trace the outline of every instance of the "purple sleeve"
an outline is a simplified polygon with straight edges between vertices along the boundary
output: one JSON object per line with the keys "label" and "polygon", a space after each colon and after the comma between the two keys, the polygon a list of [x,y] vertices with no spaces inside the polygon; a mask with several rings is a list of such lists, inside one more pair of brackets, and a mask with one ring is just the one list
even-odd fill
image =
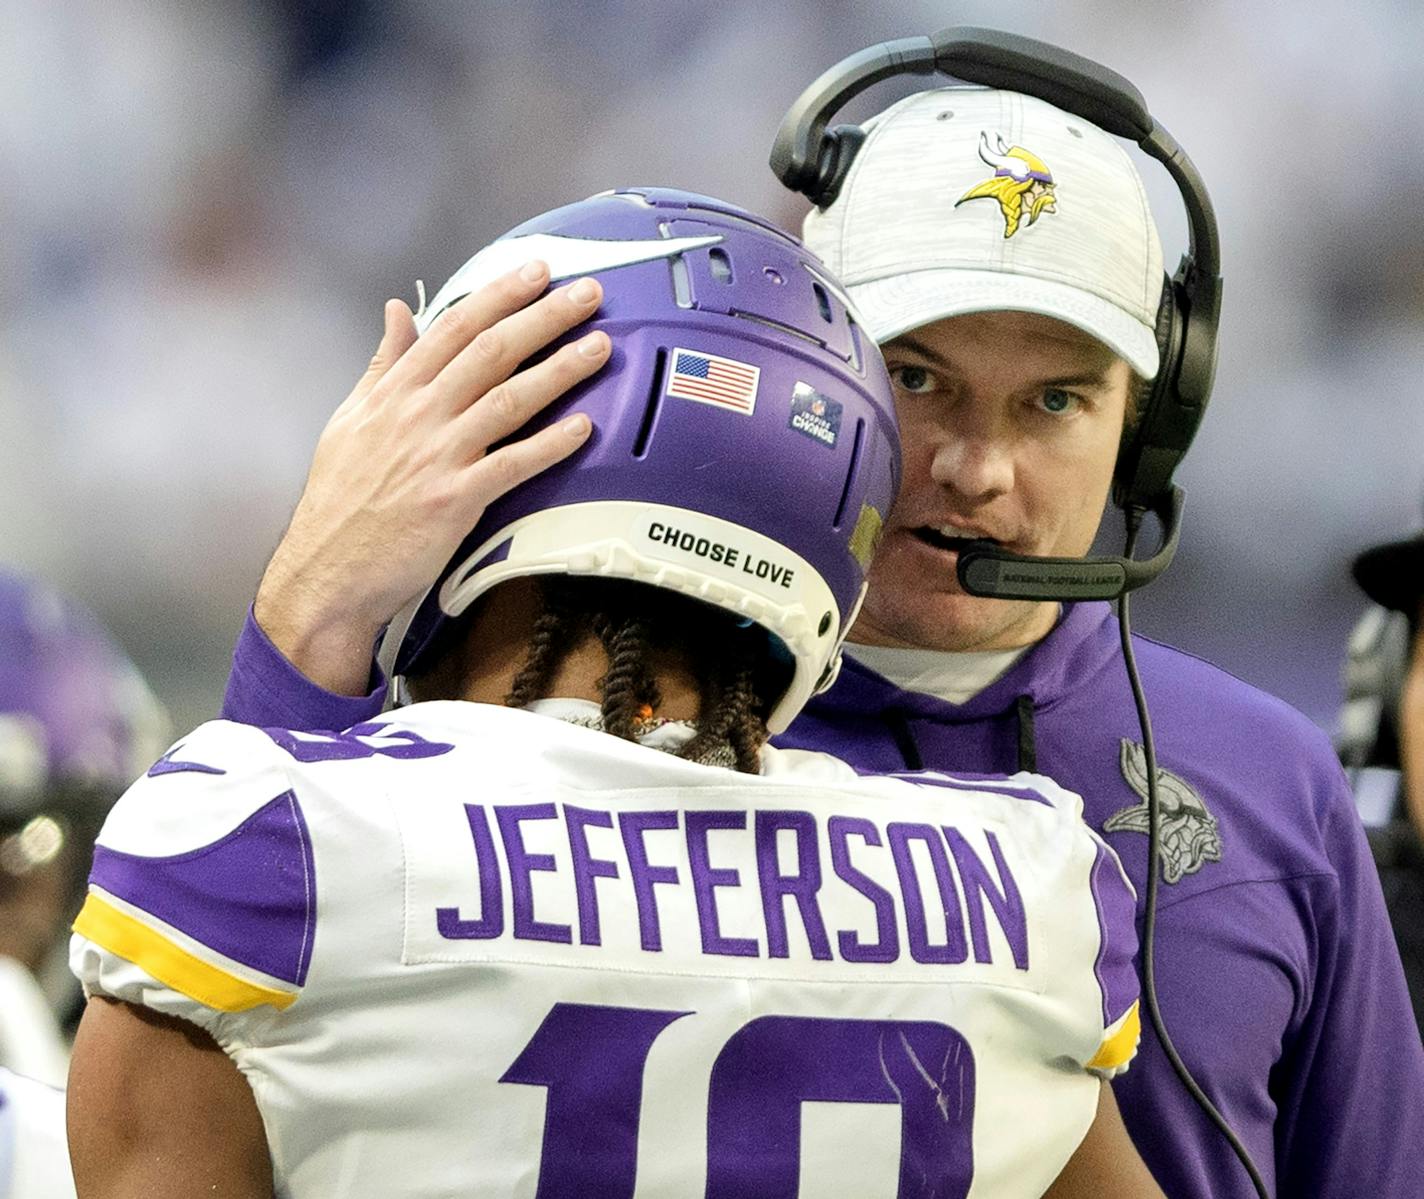
{"label": "purple sleeve", "polygon": [[1135,920],[1137,903],[1135,893],[1116,855],[1108,845],[1094,834],[1092,838],[1096,848],[1096,856],[1090,872],[1090,885],[1100,928],[1100,946],[1094,967],[1102,998],[1102,1018],[1105,1030],[1115,1025],[1140,998],[1136,963],[1138,943]]}
{"label": "purple sleeve", "polygon": [[281,653],[262,630],[249,607],[245,624],[237,641],[221,713],[221,718],[250,725],[309,731],[344,730],[378,715],[383,709],[387,688],[385,677],[373,666],[370,694],[353,698],[328,692],[304,676]]}
{"label": "purple sleeve", "polygon": [[1321,1199],[1368,1194],[1383,1196],[1424,1195],[1424,1053],[1373,861],[1343,776],[1322,826],[1325,848],[1335,868],[1334,886],[1321,894],[1311,913],[1318,937],[1310,1004],[1284,1053],[1291,1066],[1272,1086],[1282,1114],[1277,1127],[1278,1199]]}
{"label": "purple sleeve", "polygon": [[[1156,990],[1165,1022],[1182,1058],[1247,1146],[1275,1199],[1347,1199],[1424,1194],[1424,1056],[1376,874],[1342,774],[1337,782],[1320,776],[1311,791],[1320,796],[1316,826],[1295,830],[1323,851],[1293,876],[1233,882],[1180,899],[1167,887],[1157,916]],[[1144,1020],[1142,1045],[1130,1071],[1112,1084],[1130,1132],[1167,1194],[1243,1199],[1254,1194],[1243,1169],[1177,1081],[1157,1039]],[[1334,760],[1312,764],[1339,774]]]}

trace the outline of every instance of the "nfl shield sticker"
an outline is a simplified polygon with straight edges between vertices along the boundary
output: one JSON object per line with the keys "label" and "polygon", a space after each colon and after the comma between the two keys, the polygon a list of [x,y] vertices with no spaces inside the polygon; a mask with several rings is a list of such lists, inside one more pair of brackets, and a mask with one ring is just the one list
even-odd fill
{"label": "nfl shield sticker", "polygon": [[754,365],[701,352],[677,348],[673,352],[673,363],[666,390],[666,395],[726,408],[749,415],[754,412],[760,369]]}
{"label": "nfl shield sticker", "polygon": [[841,424],[842,404],[799,381],[794,388],[789,426],[831,448],[836,444]]}

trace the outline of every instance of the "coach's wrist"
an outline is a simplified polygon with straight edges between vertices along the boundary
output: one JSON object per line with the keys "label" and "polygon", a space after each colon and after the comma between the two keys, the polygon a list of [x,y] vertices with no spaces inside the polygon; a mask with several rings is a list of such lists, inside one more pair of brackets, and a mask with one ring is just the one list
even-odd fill
{"label": "coach's wrist", "polygon": [[263,580],[252,608],[255,621],[273,645],[302,675],[326,691],[343,696],[366,695],[370,681],[373,647],[387,619],[347,608],[300,581],[269,573]]}

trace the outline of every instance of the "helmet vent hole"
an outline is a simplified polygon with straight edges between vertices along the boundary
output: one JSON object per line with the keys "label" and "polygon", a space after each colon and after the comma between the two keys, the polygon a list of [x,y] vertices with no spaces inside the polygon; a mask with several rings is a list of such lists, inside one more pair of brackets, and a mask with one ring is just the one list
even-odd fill
{"label": "helmet vent hole", "polygon": [[831,323],[833,319],[833,315],[828,294],[821,284],[813,282],[812,286],[817,302],[820,314],[824,321]]}
{"label": "helmet vent hole", "polygon": [[733,272],[729,257],[725,250],[714,248],[709,251],[709,261],[711,273],[714,279],[723,284],[731,284],[733,280]]}
{"label": "helmet vent hole", "polygon": [[864,372],[864,355],[859,325],[852,315],[847,313],[848,324],[850,335],[850,364],[859,374]]}
{"label": "helmet vent hole", "polygon": [[688,268],[683,256],[679,254],[670,260],[675,302],[682,308],[691,308],[693,304],[691,281]]}
{"label": "helmet vent hole", "polygon": [[832,525],[837,529],[842,528],[852,488],[855,481],[862,451],[865,433],[865,421],[861,417],[856,424],[850,460],[846,473],[842,492]]}
{"label": "helmet vent hole", "polygon": [[830,628],[832,620],[832,612],[826,611],[819,622],[817,636],[824,636]]}
{"label": "helmet vent hole", "polygon": [[765,267],[763,273],[770,282],[776,285],[780,285],[785,282],[784,278],[779,271],[771,267]]}
{"label": "helmet vent hole", "polygon": [[656,353],[651,385],[644,411],[636,436],[632,452],[634,457],[640,459],[645,457],[663,391],[667,352],[666,347],[660,347]]}

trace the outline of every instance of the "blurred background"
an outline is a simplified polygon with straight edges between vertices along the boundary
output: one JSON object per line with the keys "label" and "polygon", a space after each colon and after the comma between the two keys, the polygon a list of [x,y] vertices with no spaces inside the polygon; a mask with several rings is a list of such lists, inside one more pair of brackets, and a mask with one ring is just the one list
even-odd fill
{"label": "blurred background", "polygon": [[[1424,7],[1406,0],[1281,5],[1271,0],[1066,0],[1020,4],[740,0],[697,5],[635,0],[208,0],[6,0],[0,82],[0,560],[39,573],[103,616],[184,729],[217,712],[232,639],[298,494],[317,432],[362,371],[378,339],[382,301],[436,286],[478,246],[534,213],[619,184],[659,183],[722,195],[797,229],[805,207],[776,184],[765,161],[780,115],[813,76],[862,45],[957,24],[982,24],[1043,38],[1097,59],[1132,79],[1205,176],[1221,222],[1226,282],[1220,369],[1211,413],[1180,475],[1189,495],[1182,549],[1171,572],[1135,604],[1136,624],[1281,695],[1327,728],[1334,722],[1345,636],[1364,605],[1346,565],[1358,548],[1417,527],[1424,488],[1424,221],[1424,89],[1419,86]],[[1144,168],[1171,264],[1185,246],[1185,222],[1168,177],[1150,162]],[[846,112],[860,119],[913,89],[891,82]]]}

